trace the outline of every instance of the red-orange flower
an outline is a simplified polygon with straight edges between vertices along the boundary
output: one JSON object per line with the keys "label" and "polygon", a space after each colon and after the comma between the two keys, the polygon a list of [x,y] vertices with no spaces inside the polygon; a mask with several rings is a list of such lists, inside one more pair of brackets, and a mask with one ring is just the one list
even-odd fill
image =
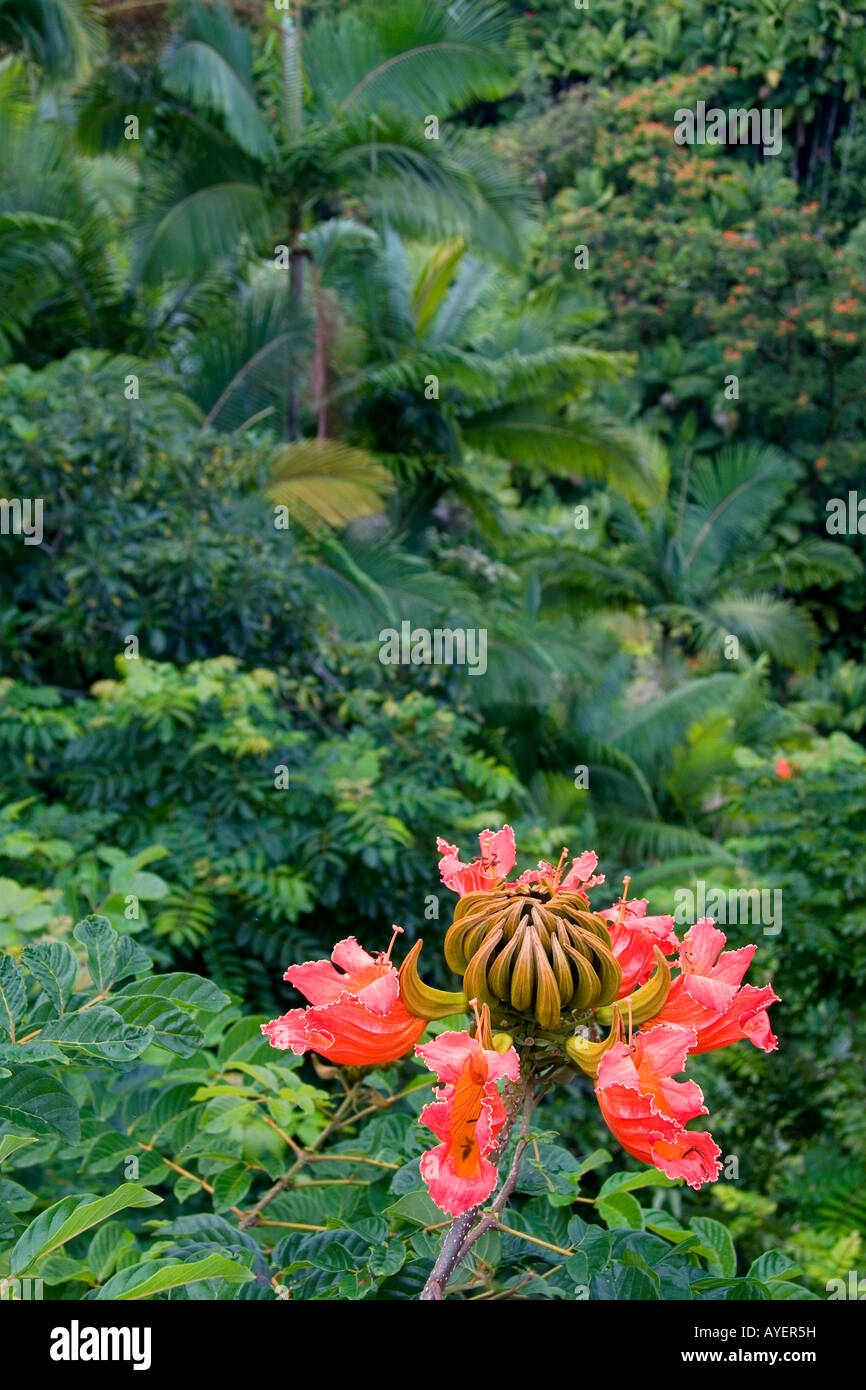
{"label": "red-orange flower", "polygon": [[480,856],[468,865],[461,864],[459,848],[446,842],[441,836],[437,840],[437,848],[442,856],[439,867],[444,884],[455,891],[462,897],[472,892],[491,890],[501,878],[506,878],[516,861],[514,830],[506,824],[496,833],[486,830],[479,834]]}
{"label": "red-orange flower", "polygon": [[586,851],[572,860],[571,867],[566,871],[567,850],[563,850],[559,863],[555,866],[545,861],[540,861],[537,870],[527,870],[519,876],[517,883],[548,882],[555,892],[577,893],[585,897],[588,889],[604,882],[605,875],[596,875],[594,871],[598,862],[598,855],[593,851]]}
{"label": "red-orange flower", "polygon": [[672,1179],[681,1178],[695,1189],[717,1178],[722,1167],[718,1161],[720,1150],[708,1132],[686,1131],[685,1124],[695,1116],[707,1113],[701,1090],[694,1082],[675,1082],[672,1077],[683,1070],[688,1052],[694,1049],[695,1033],[692,1029],[663,1024],[636,1035],[630,1046],[624,1042],[617,1043],[601,1057],[595,1089],[604,1120],[623,1148],[636,1159],[654,1165]]}
{"label": "red-orange flower", "polygon": [[503,1054],[483,1046],[482,1041],[465,1031],[445,1033],[415,1050],[443,1084],[436,1092],[436,1100],[424,1107],[419,1118],[442,1142],[421,1157],[420,1172],[437,1207],[455,1217],[486,1200],[495,1187],[497,1169],[486,1156],[493,1148],[507,1116],[496,1083],[502,1076],[516,1082],[519,1075],[519,1061],[513,1046]]}
{"label": "red-orange flower", "polygon": [[674,980],[664,1008],[647,1026],[652,1029],[657,1024],[676,1024],[695,1030],[696,1042],[690,1051],[698,1053],[714,1050],[746,1038],[765,1051],[775,1050],[779,1044],[771,1031],[767,1008],[780,999],[770,986],[758,987],[740,984],[757,948],[754,944],[732,951],[725,951],[726,937],[709,918],[702,918],[686,933],[679,957],[681,975]]}
{"label": "red-orange flower", "polygon": [[616,998],[623,999],[648,980],[656,966],[655,950],[656,946],[666,955],[677,949],[679,942],[673,929],[673,917],[668,915],[646,917],[647,899],[636,899],[621,903],[599,913],[610,923],[611,949],[622,970],[622,983]]}
{"label": "red-orange flower", "polygon": [[334,1062],[352,1066],[376,1065],[394,1061],[408,1053],[426,1028],[427,1021],[410,1014],[401,1001],[397,972],[385,952],[371,957],[352,936],[335,945],[330,959],[296,965],[287,969],[284,978],[298,988],[310,1002],[311,1007],[295,1009],[261,1027],[274,1047],[291,1050],[296,1056],[312,1050]]}
{"label": "red-orange flower", "polygon": [[775,772],[780,778],[787,779],[792,776],[792,769],[790,764],[784,756],[780,756],[775,763]]}
{"label": "red-orange flower", "polygon": [[[492,891],[499,883],[512,888],[507,878],[516,861],[515,835],[512,828],[506,824],[497,832],[486,830],[479,834],[480,856],[467,865],[461,862],[459,849],[442,838],[437,838],[437,847],[441,856],[439,867],[443,883],[463,897],[470,893]],[[540,861],[537,869],[524,871],[514,883],[548,882],[553,890],[586,894],[586,890],[604,881],[604,875],[593,875],[599,858],[593,851],[587,851],[572,861],[571,869],[564,871],[568,851],[564,850],[557,866]]]}

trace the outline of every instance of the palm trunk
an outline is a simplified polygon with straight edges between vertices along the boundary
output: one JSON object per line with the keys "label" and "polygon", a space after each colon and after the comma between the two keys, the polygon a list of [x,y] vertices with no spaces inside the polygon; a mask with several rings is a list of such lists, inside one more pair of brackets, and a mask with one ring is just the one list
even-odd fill
{"label": "palm trunk", "polygon": [[313,269],[313,287],[315,310],[314,354],[311,375],[311,393],[317,416],[317,438],[321,440],[327,438],[328,429],[327,404],[328,373],[327,368],[327,322],[322,301],[321,289]]}
{"label": "palm trunk", "polygon": [[[286,135],[290,144],[297,144],[301,139],[303,115],[302,98],[301,37],[301,0],[296,0],[294,16],[284,14],[281,26],[281,37],[283,68],[283,117]],[[304,252],[300,242],[302,226],[302,207],[296,205],[290,209],[289,226],[290,263],[289,268],[289,305],[290,319],[297,323],[302,311],[304,287],[303,262]],[[300,394],[297,372],[291,365],[287,388],[285,430],[289,439],[298,438],[300,430]]]}
{"label": "palm trunk", "polygon": [[[293,224],[290,236],[289,290],[289,312],[290,322],[298,322],[302,313],[304,285],[303,280],[303,266],[304,252],[300,244],[300,227]],[[296,364],[290,362],[287,386],[287,398],[285,424],[286,434],[289,439],[299,438],[300,428],[300,391]]]}

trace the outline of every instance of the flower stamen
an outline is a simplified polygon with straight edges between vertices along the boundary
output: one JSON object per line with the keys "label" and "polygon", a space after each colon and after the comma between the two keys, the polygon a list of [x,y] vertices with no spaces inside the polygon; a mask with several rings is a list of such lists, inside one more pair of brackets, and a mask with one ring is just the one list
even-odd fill
{"label": "flower stamen", "polygon": [[618,905],[619,909],[619,915],[617,923],[618,927],[622,928],[625,918],[627,905],[626,901],[631,879],[630,874],[623,877],[623,890],[621,898]]}
{"label": "flower stamen", "polygon": [[398,936],[404,933],[404,929],[400,926],[396,924],[392,924],[392,931],[393,933],[385,955],[385,960],[390,963],[391,958],[391,954]]}

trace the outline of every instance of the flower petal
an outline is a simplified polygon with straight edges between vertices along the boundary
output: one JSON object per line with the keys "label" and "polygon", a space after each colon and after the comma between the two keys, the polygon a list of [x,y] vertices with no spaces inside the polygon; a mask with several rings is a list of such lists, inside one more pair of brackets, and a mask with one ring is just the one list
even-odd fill
{"label": "flower petal", "polygon": [[498,1171],[492,1162],[480,1158],[477,1175],[472,1177],[457,1175],[453,1159],[444,1143],[422,1155],[420,1162],[420,1171],[435,1205],[453,1217],[457,1216],[486,1201],[494,1190]]}
{"label": "flower petal", "polygon": [[480,833],[479,838],[482,859],[494,868],[498,877],[507,877],[516,862],[515,834],[511,826],[505,824],[500,831],[494,833],[488,829]]}
{"label": "flower petal", "polygon": [[663,1140],[657,1141],[652,1147],[652,1162],[671,1179],[683,1178],[691,1188],[697,1189],[707,1182],[716,1181],[721,1171],[720,1150],[708,1132],[684,1131],[675,1143]]}
{"label": "flower petal", "polygon": [[323,1050],[333,1045],[335,1038],[327,1030],[310,1025],[307,1011],[303,1009],[294,1009],[277,1019],[261,1026],[262,1033],[268,1037],[271,1045],[281,1050],[290,1050],[296,1055],[302,1055],[310,1050]]}

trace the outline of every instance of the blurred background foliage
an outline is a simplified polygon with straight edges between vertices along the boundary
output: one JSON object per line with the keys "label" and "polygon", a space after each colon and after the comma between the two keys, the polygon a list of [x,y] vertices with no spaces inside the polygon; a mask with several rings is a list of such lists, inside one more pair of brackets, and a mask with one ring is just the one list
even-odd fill
{"label": "blurred background foliage", "polygon": [[[825,505],[863,479],[866,346],[866,4],[808,0],[627,0],[576,10],[555,0],[508,4],[313,0],[290,6],[0,0],[0,494],[45,499],[43,543],[3,535],[0,618],[0,946],[67,939],[78,918],[99,911],[167,969],[199,970],[248,1007],[270,1014],[296,998],[279,980],[290,961],[325,954],[345,934],[384,950],[393,921],[434,946],[451,917],[436,870],[435,836],[471,845],[477,830],[510,821],[527,862],[595,847],[609,882],[593,898],[606,906],[626,873],[657,911],[673,910],[681,887],[782,889],[782,930],[730,925],[730,945],[759,940],[754,977],[779,991],[777,1057],[745,1047],[697,1059],[716,1134],[740,1175],[698,1196],[658,1192],[658,1200],[722,1217],[752,1258],[782,1245],[817,1288],[856,1265],[866,1231],[864,749],[863,535],[828,535]],[[488,671],[381,665],[377,634],[403,623],[488,630]],[[783,110],[784,151],[673,143],[673,111],[696,104]],[[552,1124],[579,1147],[599,1124],[592,1094],[575,1086],[549,1109]]]}

